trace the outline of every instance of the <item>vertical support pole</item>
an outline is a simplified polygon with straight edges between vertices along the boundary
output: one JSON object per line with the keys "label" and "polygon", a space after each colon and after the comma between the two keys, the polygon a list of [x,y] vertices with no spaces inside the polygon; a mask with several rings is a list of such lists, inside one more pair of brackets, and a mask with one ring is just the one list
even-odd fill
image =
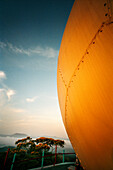
{"label": "vertical support pole", "polygon": [[42,157],[41,168],[43,168],[44,158],[44,148],[42,152]]}
{"label": "vertical support pole", "polygon": [[54,166],[56,164],[57,154],[57,145],[55,145],[55,161]]}
{"label": "vertical support pole", "polygon": [[65,161],[65,150],[63,148],[63,164]]}
{"label": "vertical support pole", "polygon": [[14,169],[13,168],[13,167],[15,160],[16,154],[15,152],[12,163],[10,170]]}
{"label": "vertical support pole", "polygon": [[6,154],[6,156],[4,162],[3,170],[4,170],[7,158],[8,154],[10,150],[10,148],[8,148],[8,150]]}

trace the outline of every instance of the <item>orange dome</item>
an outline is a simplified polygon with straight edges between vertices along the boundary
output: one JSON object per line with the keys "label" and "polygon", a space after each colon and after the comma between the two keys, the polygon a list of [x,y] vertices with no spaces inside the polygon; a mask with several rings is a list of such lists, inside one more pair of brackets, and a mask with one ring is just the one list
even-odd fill
{"label": "orange dome", "polygon": [[111,9],[113,9],[113,1],[108,0],[105,2],[102,0],[76,0],[74,4],[67,23],[62,40],[59,55],[58,61],[57,76],[57,81],[58,95],[61,112],[63,120],[67,133],[75,151],[80,159],[83,166],[88,170],[108,170],[113,169],[113,22],[112,13]]}

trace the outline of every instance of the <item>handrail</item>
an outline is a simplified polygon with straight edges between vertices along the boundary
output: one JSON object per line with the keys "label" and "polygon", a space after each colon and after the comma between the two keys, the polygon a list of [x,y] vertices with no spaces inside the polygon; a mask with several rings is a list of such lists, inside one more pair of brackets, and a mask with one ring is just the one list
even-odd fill
{"label": "handrail", "polygon": [[[26,159],[17,161],[15,161],[16,153],[15,153],[13,157],[13,161],[12,161],[10,170],[12,170],[14,165],[17,163],[24,162],[32,160],[41,159],[41,167],[39,168],[43,168],[44,166],[43,167],[44,159],[44,158],[52,156],[55,156],[55,162],[49,166],[54,166],[58,164],[56,163],[57,155],[63,155],[63,158],[61,163],[59,164],[65,164],[66,163],[64,157],[66,156],[64,155],[69,155],[74,154],[76,157],[76,154],[74,152],[70,153],[67,152],[66,154],[64,149],[63,152],[64,153],[58,153],[56,152],[52,154],[48,155],[44,155],[44,151],[43,149],[42,156],[40,156],[33,158]],[[75,161],[76,163],[76,160]],[[4,167],[3,168],[4,170]]]}
{"label": "handrail", "polygon": [[[43,158],[53,156],[55,155],[55,153],[53,154],[47,155],[34,158],[31,158],[18,161],[15,161],[14,164],[17,163],[27,161],[36,159],[41,158],[45,157]],[[56,153],[56,155],[62,155],[65,154],[63,155],[71,154],[75,154],[76,155],[74,152],[72,153]]]}

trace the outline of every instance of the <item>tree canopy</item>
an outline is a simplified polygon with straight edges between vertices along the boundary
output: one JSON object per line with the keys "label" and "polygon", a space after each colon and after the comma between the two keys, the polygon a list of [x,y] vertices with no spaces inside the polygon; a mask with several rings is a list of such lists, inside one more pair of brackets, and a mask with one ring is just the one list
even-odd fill
{"label": "tree canopy", "polygon": [[64,147],[64,143],[65,144],[63,140],[56,139],[44,137],[40,137],[35,139],[36,140],[32,139],[29,135],[28,137],[21,139],[18,140],[14,143],[18,146],[16,148],[11,151],[14,153],[26,152],[28,153],[35,154],[39,154],[44,149],[45,152],[47,152],[51,149],[49,148],[52,148],[57,145],[57,146],[62,147]]}

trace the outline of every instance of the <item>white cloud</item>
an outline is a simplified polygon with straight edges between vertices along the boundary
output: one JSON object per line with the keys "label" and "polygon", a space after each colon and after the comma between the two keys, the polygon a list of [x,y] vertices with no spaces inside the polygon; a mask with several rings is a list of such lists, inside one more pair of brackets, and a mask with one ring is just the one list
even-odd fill
{"label": "white cloud", "polygon": [[10,100],[12,96],[16,94],[16,92],[14,90],[10,89],[8,89],[6,93],[6,94],[8,98],[8,100]]}
{"label": "white cloud", "polygon": [[43,56],[49,58],[54,58],[58,56],[58,50],[56,50],[50,47],[43,48],[39,46],[34,49],[28,51],[30,51],[30,54],[40,54],[38,55]]}
{"label": "white cloud", "polygon": [[0,48],[5,48],[7,45],[5,43],[1,42],[0,43]]}
{"label": "white cloud", "polygon": [[4,106],[5,107],[10,104],[9,101],[10,101],[12,96],[15,94],[16,94],[14,90],[10,89],[8,89],[8,90],[4,88],[0,88],[0,108],[1,110]]}
{"label": "white cloud", "polygon": [[[8,99],[9,100],[10,100],[12,96],[16,94],[15,90],[9,89],[1,80],[0,82],[0,86],[1,84],[2,88],[0,88],[1,97],[6,98],[7,95]],[[6,79],[6,75],[5,72],[1,71],[0,72],[0,80],[5,79]]]}
{"label": "white cloud", "polygon": [[19,48],[10,43],[8,43],[0,42],[0,48],[4,48],[8,47],[8,49],[9,49],[13,52],[19,54],[24,54],[30,56],[35,54],[49,58],[54,58],[58,56],[58,50],[53,49],[55,48],[47,47],[43,48],[43,47],[38,46],[34,48],[30,49],[32,48],[25,49],[21,48]]}
{"label": "white cloud", "polygon": [[32,98],[26,98],[26,101],[30,103],[34,102],[38,97],[39,96],[36,96]]}
{"label": "white cloud", "polygon": [[6,79],[6,74],[2,71],[0,71],[0,79]]}
{"label": "white cloud", "polygon": [[11,43],[7,43],[9,49],[16,53],[25,54],[29,56],[30,54],[29,50],[24,50],[23,48],[19,48],[15,46],[14,47]]}
{"label": "white cloud", "polygon": [[44,55],[48,57],[49,58],[54,58],[58,56],[58,50],[54,50],[53,48],[47,47],[45,51],[44,50]]}

